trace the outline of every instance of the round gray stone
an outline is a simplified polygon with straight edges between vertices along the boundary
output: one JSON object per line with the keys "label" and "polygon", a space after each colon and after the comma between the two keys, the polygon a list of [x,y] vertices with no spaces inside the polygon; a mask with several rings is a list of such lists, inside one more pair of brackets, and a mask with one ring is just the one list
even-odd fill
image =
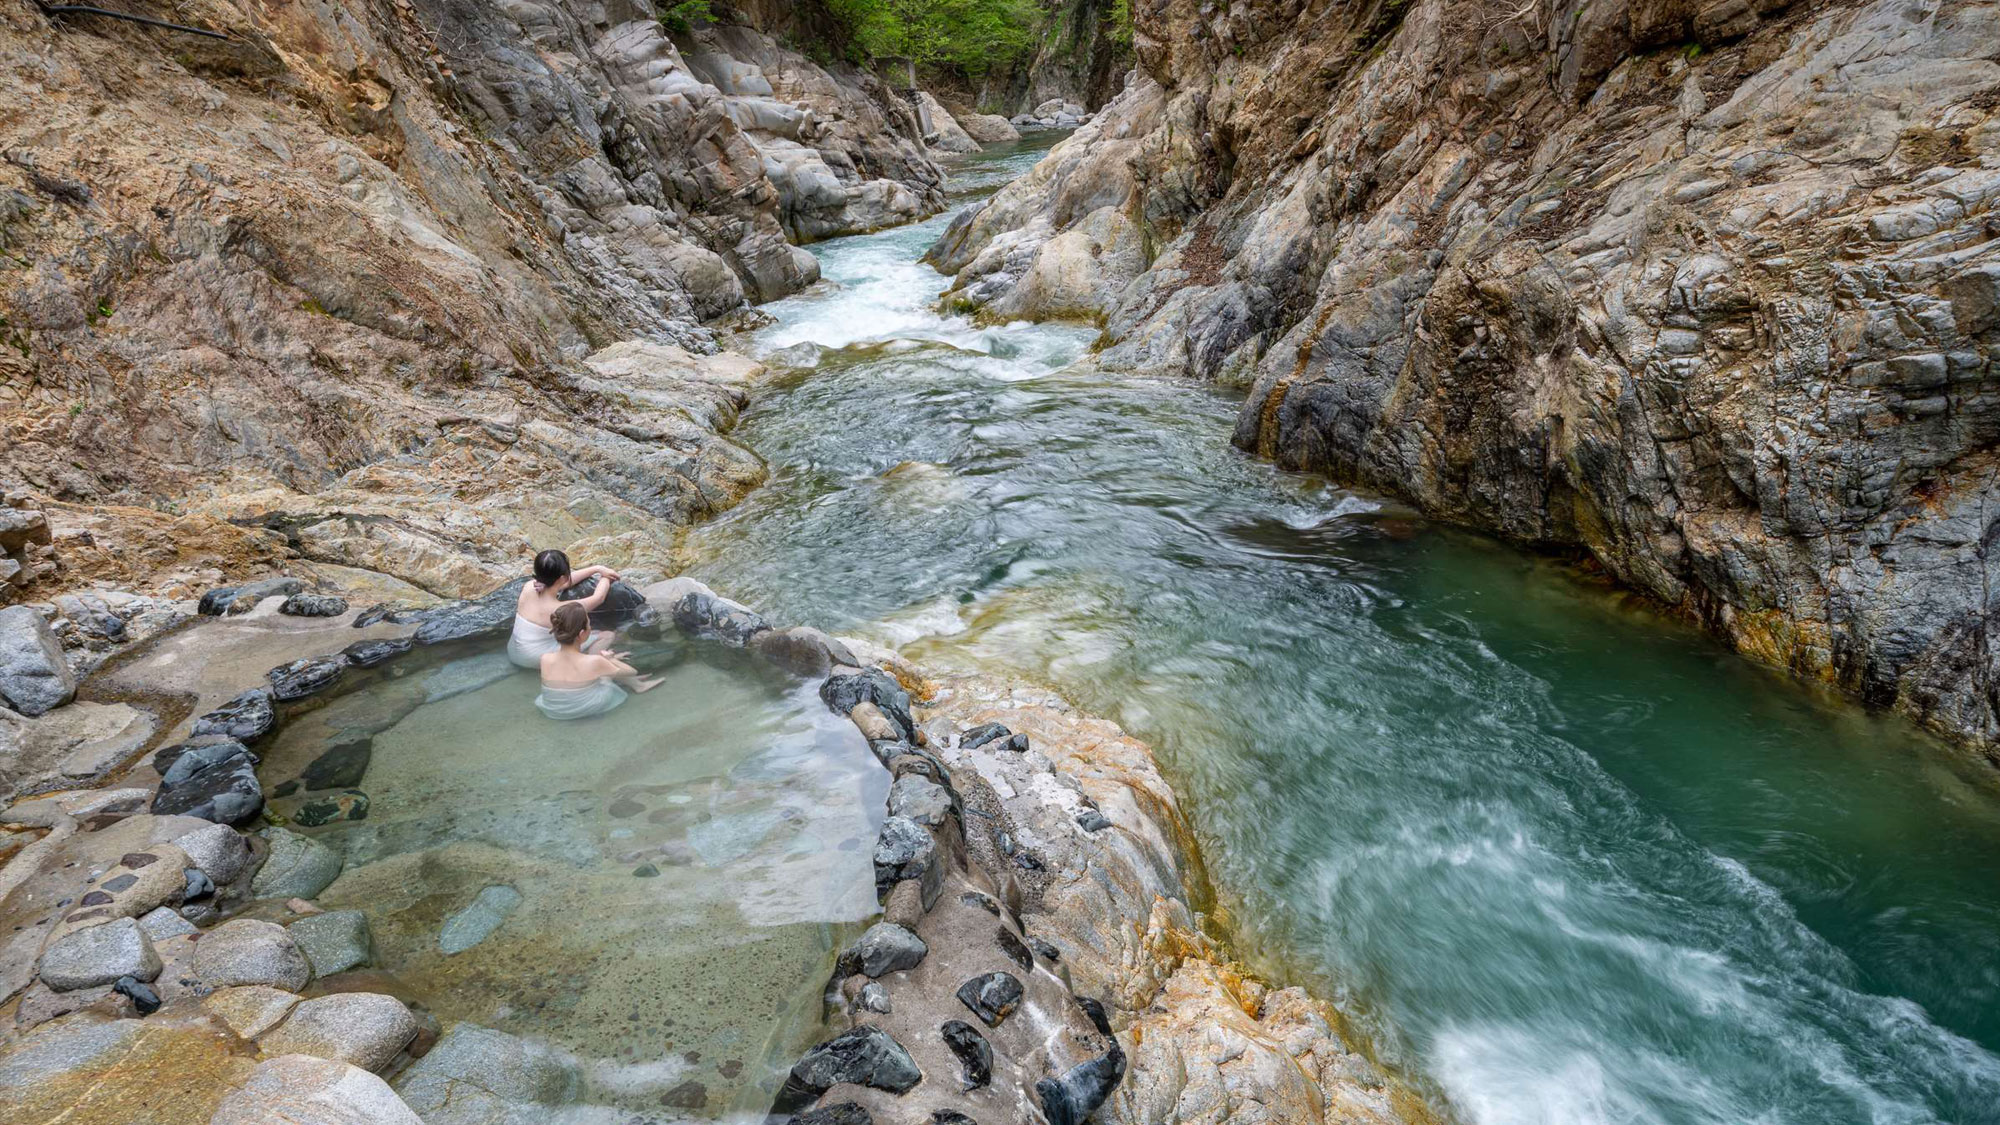
{"label": "round gray stone", "polygon": [[270,846],[270,855],[252,880],[251,889],[256,897],[287,898],[292,897],[311,898],[317,895],[337,878],[344,864],[340,855],[318,841],[274,826],[263,834]]}
{"label": "round gray stone", "polygon": [[308,960],[282,926],[269,922],[240,918],[225,923],[202,935],[195,947],[193,963],[196,974],[208,987],[219,988],[240,985],[268,985],[296,993],[310,981],[313,974]]}
{"label": "round gray stone", "polygon": [[75,931],[56,940],[43,954],[38,971],[42,981],[55,991],[68,991],[107,985],[127,976],[144,981],[154,980],[161,971],[162,963],[144,932],[132,917],[119,919]]}

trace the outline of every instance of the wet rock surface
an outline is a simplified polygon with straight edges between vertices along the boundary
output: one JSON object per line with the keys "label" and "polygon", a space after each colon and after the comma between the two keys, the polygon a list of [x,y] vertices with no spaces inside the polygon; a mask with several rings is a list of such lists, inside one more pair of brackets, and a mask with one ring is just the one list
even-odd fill
{"label": "wet rock surface", "polygon": [[191,732],[195,737],[214,736],[246,743],[253,742],[269,733],[276,725],[275,696],[269,688],[256,688],[245,692],[196,720]]}
{"label": "wet rock surface", "polygon": [[151,806],[155,813],[193,816],[227,825],[244,823],[261,811],[265,799],[255,773],[256,758],[240,742],[226,740],[208,743],[172,746],[155,753],[153,765],[163,778]]}
{"label": "wet rock surface", "polygon": [[331,687],[344,673],[347,666],[345,660],[337,658],[308,658],[294,661],[270,670],[267,674],[275,699],[279,702],[290,702],[305,698]]}
{"label": "wet rock surface", "polygon": [[192,962],[195,973],[207,987],[220,988],[243,985],[263,985],[291,992],[302,990],[312,977],[311,965],[283,927],[269,922],[241,918],[228,921],[203,934],[196,944]]}

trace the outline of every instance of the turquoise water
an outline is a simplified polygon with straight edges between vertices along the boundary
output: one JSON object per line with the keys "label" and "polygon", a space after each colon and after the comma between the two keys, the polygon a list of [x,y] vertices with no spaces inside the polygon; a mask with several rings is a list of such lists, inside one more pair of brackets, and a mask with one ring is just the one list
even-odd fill
{"label": "turquoise water", "polygon": [[[1092,372],[1089,329],[1020,325],[988,329],[929,311],[943,280],[915,261],[946,219],[914,227],[815,246],[830,283],[776,305],[759,347],[795,366],[746,413],[740,437],[772,462],[773,483],[694,540],[703,579],[780,617],[903,644],[913,656],[1046,682],[1153,743],[1192,808],[1246,957],[1274,974],[1325,988],[1452,1117],[1475,1124],[2000,1122],[2000,791],[1992,772],[1900,724],[1818,696],[1551,564],[1313,479],[1279,472],[1228,447],[1236,402],[1194,384]],[[1025,149],[984,164],[987,182],[1033,161]]]}

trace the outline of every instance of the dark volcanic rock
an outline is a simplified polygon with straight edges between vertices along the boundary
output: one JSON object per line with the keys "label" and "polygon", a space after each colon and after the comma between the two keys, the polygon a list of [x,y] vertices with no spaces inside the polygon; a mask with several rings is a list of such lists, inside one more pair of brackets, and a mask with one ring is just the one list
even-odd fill
{"label": "dark volcanic rock", "polygon": [[[593,630],[612,630],[630,633],[657,630],[661,625],[661,615],[636,588],[622,581],[613,583],[604,603],[590,613],[590,625]],[[601,579],[593,576],[558,593],[559,601],[573,601],[592,595]]]}
{"label": "dark volcanic rock", "polygon": [[275,699],[271,689],[254,687],[199,718],[192,728],[192,736],[220,736],[246,743],[254,741],[271,732],[276,722]]}
{"label": "dark volcanic rock", "polygon": [[359,612],[351,623],[354,628],[364,628],[381,623],[406,624],[421,621],[425,611],[402,603],[378,603]]}
{"label": "dark volcanic rock", "polygon": [[279,607],[279,613],[284,615],[306,617],[334,617],[346,612],[349,606],[346,600],[337,596],[302,593],[289,596]]}
{"label": "dark volcanic rock", "polygon": [[955,994],[962,1003],[990,1027],[997,1027],[1015,1010],[1022,998],[1024,991],[1021,981],[1010,973],[994,972],[970,979],[962,984]]}
{"label": "dark volcanic rock", "polygon": [[417,645],[431,645],[480,637],[505,635],[511,628],[520,590],[528,580],[524,578],[513,581],[477,599],[449,603],[423,612],[414,640]]}
{"label": "dark volcanic rock", "polygon": [[820,699],[832,710],[843,716],[851,713],[855,705],[865,700],[873,703],[898,725],[905,741],[914,741],[916,727],[910,711],[910,697],[897,681],[883,670],[872,668],[860,672],[829,677],[819,688]]}
{"label": "dark volcanic rock", "polygon": [[878,978],[888,973],[911,969],[921,963],[929,950],[922,939],[903,926],[888,922],[880,922],[873,925],[842,954],[839,962],[844,975],[859,972],[871,978]]}
{"label": "dark volcanic rock", "polygon": [[752,637],[771,628],[768,622],[754,611],[737,603],[694,590],[683,596],[673,607],[674,622],[678,628],[689,635],[714,639],[739,647],[746,645]]}
{"label": "dark volcanic rock", "polygon": [[885,896],[893,885],[905,879],[918,879],[923,885],[926,910],[935,899],[937,886],[941,884],[941,866],[934,839],[926,829],[908,818],[892,816],[886,819],[873,852],[873,859],[878,895]]}
{"label": "dark volcanic rock", "polygon": [[272,669],[267,673],[276,701],[287,702],[305,698],[330,686],[340,678],[347,666],[345,661],[339,657],[304,658]]}
{"label": "dark volcanic rock", "polygon": [[960,747],[969,749],[982,746],[996,739],[1011,736],[1012,732],[1008,727],[998,723],[986,723],[969,729],[960,736]]}
{"label": "dark volcanic rock", "polygon": [[348,788],[359,784],[364,777],[372,756],[372,738],[362,738],[335,746],[324,752],[302,771],[300,778],[305,788],[314,790]]}
{"label": "dark volcanic rock", "polygon": [[369,803],[367,795],[359,790],[349,789],[334,793],[317,793],[309,796],[290,809],[290,820],[300,827],[318,827],[338,822],[363,820],[367,818]]}
{"label": "dark volcanic rock", "polygon": [[1112,822],[1096,809],[1088,809],[1077,816],[1076,823],[1087,832],[1095,833],[1112,826]]}
{"label": "dark volcanic rock", "polygon": [[1106,1054],[1074,1067],[1060,1078],[1046,1078],[1037,1082],[1035,1088],[1049,1125],[1081,1125],[1109,1096],[1125,1075],[1126,1061],[1123,1051],[1115,1042]]}
{"label": "dark volcanic rock", "polygon": [[162,749],[154,756],[154,768],[162,773],[162,782],[151,807],[155,814],[182,814],[227,824],[238,824],[255,816],[263,808],[263,796],[255,774],[255,759],[240,742],[229,740],[197,745],[183,744]]}
{"label": "dark volcanic rock", "polygon": [[410,651],[415,643],[411,638],[387,638],[355,642],[340,651],[340,657],[352,666],[359,668],[375,667]]}
{"label": "dark volcanic rock", "polygon": [[905,1048],[882,1029],[865,1025],[845,1032],[809,1050],[792,1069],[777,1100],[776,1108],[779,1113],[798,1109],[837,1084],[849,1083],[901,1094],[914,1087],[923,1076]]}
{"label": "dark volcanic rock", "polygon": [[961,1020],[946,1021],[939,1030],[946,1045],[959,1060],[962,1068],[963,1089],[970,1090],[985,1086],[991,1081],[992,1050],[983,1035],[971,1025]]}
{"label": "dark volcanic rock", "polygon": [[803,1112],[790,1119],[790,1125],[874,1125],[874,1120],[867,1110],[856,1103],[844,1102]]}
{"label": "dark volcanic rock", "polygon": [[149,985],[132,976],[120,976],[112,986],[112,990],[129,998],[136,1010],[141,1016],[151,1014],[161,1006],[161,1000],[156,991]]}
{"label": "dark volcanic rock", "polygon": [[996,930],[996,942],[1007,956],[1024,970],[1033,970],[1033,956],[1026,943],[1007,926],[1003,925]]}

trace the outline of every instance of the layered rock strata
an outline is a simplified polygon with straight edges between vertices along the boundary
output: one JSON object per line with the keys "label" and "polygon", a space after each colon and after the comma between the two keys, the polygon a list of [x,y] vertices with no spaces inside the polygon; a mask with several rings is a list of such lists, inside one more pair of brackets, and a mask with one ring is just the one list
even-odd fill
{"label": "layered rock strata", "polygon": [[954,277],[952,297],[1006,315],[1092,316],[1105,323],[1102,362],[1111,369],[1192,374],[1249,391],[1234,438],[1245,450],[1406,496],[1430,511],[1542,548],[1583,553],[1614,576],[1703,622],[1747,653],[1841,687],[1990,750],[2000,743],[1992,621],[1993,446],[2000,433],[1995,357],[2000,351],[2000,7],[1972,0],[1919,9],[1888,3],[1341,4],[1276,0],[1226,6],[1151,0],[1134,4],[1139,72],[1113,104],[1026,177],[954,224],[932,259]]}
{"label": "layered rock strata", "polygon": [[[717,357],[709,319],[812,283],[818,265],[796,242],[912,220],[942,206],[941,178],[902,98],[852,66],[822,67],[744,23],[671,37],[649,3],[547,0],[504,6],[447,0],[277,7],[200,0],[138,13],[227,32],[222,42],[85,14],[54,18],[29,5],[0,16],[0,401],[0,478],[58,501],[45,524],[11,501],[0,534],[0,596],[43,577],[71,539],[212,536],[200,515],[273,528],[307,559],[377,570],[382,556],[431,558],[417,582],[443,597],[474,593],[494,584],[483,558],[451,558],[457,538],[487,541],[511,558],[523,542],[626,537],[594,553],[666,571],[673,526],[729,505],[763,475],[757,459],[723,439],[755,366]],[[220,554],[255,554],[254,544],[209,543]]]}

